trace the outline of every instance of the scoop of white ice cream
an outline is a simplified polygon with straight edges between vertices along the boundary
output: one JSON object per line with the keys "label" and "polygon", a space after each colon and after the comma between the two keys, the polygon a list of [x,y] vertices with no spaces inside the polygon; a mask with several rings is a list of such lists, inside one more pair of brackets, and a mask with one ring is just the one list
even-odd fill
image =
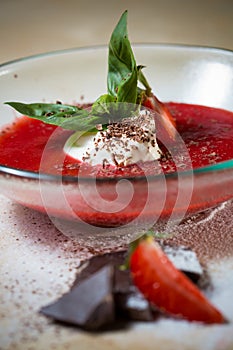
{"label": "scoop of white ice cream", "polygon": [[161,158],[161,152],[156,140],[156,134],[154,118],[149,113],[142,113],[138,117],[132,118],[108,125],[107,130],[101,130],[95,133],[89,133],[82,134],[79,132],[74,133],[67,141],[64,148],[64,151],[73,158],[82,162],[86,162],[92,165],[104,165],[108,164],[116,166],[125,166],[143,161],[152,161]]}

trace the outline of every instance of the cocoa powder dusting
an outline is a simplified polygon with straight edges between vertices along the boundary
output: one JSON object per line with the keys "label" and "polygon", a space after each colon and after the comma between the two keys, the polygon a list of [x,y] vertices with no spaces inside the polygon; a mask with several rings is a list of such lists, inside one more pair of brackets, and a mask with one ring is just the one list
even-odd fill
{"label": "cocoa powder dusting", "polygon": [[220,259],[229,257],[233,255],[233,220],[232,216],[233,208],[233,200],[226,202],[216,207],[197,214],[185,219],[177,226],[170,227],[170,236],[164,241],[180,245],[184,245],[194,250],[202,261],[206,261],[214,259]]}

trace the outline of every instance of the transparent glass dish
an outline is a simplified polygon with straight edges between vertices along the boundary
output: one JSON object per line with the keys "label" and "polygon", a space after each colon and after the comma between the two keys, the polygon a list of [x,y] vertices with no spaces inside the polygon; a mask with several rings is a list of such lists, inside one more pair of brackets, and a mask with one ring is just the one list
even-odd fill
{"label": "transparent glass dish", "polygon": [[[132,177],[112,179],[106,178],[98,179],[62,177],[10,168],[0,164],[0,185],[1,193],[15,201],[30,208],[47,213],[53,220],[62,219],[83,224],[86,230],[98,227],[104,228],[141,225],[150,227],[160,219],[167,222],[180,221],[186,216],[212,207],[233,197],[233,159],[206,167],[172,174],[136,178]],[[106,92],[107,60],[108,48],[100,47],[79,48],[49,53],[21,59],[0,65],[0,119],[1,127],[12,122],[17,114],[3,102],[7,101],[35,102],[40,101],[49,102],[59,100],[71,104],[75,102],[92,102],[100,95]],[[154,91],[162,101],[184,102],[221,108],[233,111],[233,52],[212,48],[175,45],[147,44],[132,45],[137,62],[146,66],[146,75]]]}

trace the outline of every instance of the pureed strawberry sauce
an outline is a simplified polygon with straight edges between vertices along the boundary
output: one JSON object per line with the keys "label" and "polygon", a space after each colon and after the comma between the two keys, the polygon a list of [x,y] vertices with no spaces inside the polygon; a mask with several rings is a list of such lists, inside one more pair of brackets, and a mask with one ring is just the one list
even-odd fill
{"label": "pureed strawberry sauce", "polygon": [[[176,121],[178,131],[184,142],[189,154],[192,163],[187,159],[174,148],[172,158],[165,149],[164,155],[157,163],[157,165],[143,164],[143,171],[140,164],[121,168],[106,167],[106,168],[101,167],[82,166],[82,175],[103,177],[134,176],[145,174],[156,174],[161,172],[168,173],[173,172],[177,169],[183,170],[191,167],[195,168],[216,163],[233,158],[233,113],[225,110],[197,105],[174,103],[171,102],[166,104]],[[56,175],[60,174],[74,176],[78,174],[80,164],[69,156],[64,154],[63,149],[65,142],[72,132],[26,117],[19,117],[13,123],[2,130],[0,136],[0,164],[5,166],[35,172],[42,172]],[[44,149],[43,162],[41,160]]]}

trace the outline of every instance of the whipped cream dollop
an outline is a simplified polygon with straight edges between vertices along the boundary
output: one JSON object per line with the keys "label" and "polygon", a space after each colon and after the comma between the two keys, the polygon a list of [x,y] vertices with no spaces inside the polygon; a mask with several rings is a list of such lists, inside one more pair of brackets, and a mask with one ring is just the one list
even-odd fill
{"label": "whipped cream dollop", "polygon": [[89,132],[83,134],[79,132],[73,133],[64,146],[64,151],[73,158],[81,162],[85,162],[91,165],[112,165],[118,167],[130,165],[139,162],[152,161],[161,158],[161,152],[157,143],[156,136],[156,131],[154,119],[151,114],[145,111],[138,116],[122,120],[123,121],[110,124],[103,130],[101,125],[97,127],[101,129],[96,132]]}

